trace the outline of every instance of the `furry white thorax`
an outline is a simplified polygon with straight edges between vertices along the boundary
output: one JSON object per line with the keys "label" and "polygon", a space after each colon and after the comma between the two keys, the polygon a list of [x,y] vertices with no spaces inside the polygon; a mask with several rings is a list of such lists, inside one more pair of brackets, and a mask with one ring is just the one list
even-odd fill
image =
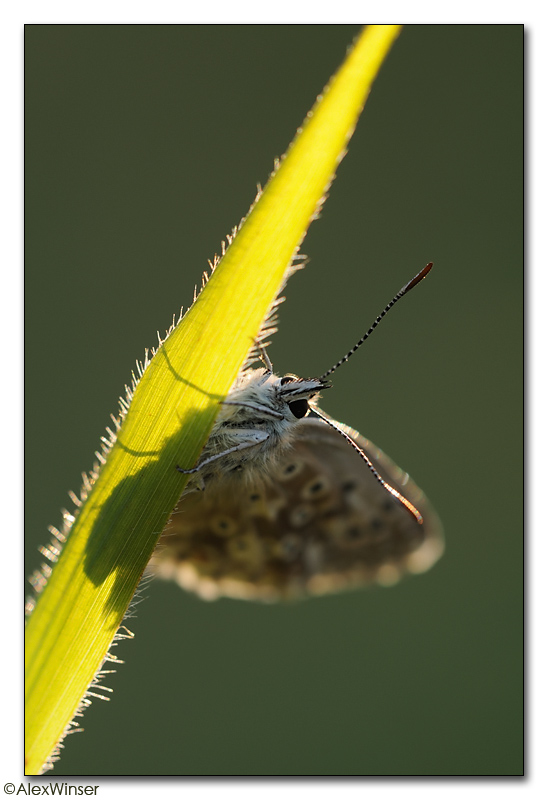
{"label": "furry white thorax", "polygon": [[240,478],[252,479],[265,472],[292,441],[295,432],[305,416],[314,405],[315,398],[321,389],[329,387],[329,382],[318,378],[302,379],[292,375],[277,376],[267,369],[247,369],[240,375],[223,404],[197,465],[188,472],[192,475],[185,492],[204,489],[207,483],[221,475],[225,476],[231,472],[240,473]]}

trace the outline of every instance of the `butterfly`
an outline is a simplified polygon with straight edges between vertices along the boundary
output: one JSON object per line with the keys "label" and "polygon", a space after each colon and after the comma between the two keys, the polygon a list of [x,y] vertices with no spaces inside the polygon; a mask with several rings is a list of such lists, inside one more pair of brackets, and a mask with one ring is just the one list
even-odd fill
{"label": "butterfly", "polygon": [[395,303],[427,275],[433,264],[429,264],[396,294],[367,332],[341,360],[319,378],[301,378],[291,374],[276,376],[265,350],[259,349],[264,368],[243,370],[223,404],[197,465],[191,469],[177,468],[191,477],[163,532],[148,568],[153,574],[177,581],[183,588],[207,600],[223,596],[255,600],[272,601],[317,595],[373,583],[392,585],[405,573],[420,573],[434,564],[443,551],[442,525],[436,513],[418,486],[377,447],[352,429],[330,418],[316,403],[320,391],[331,387],[328,377],[352,356]]}

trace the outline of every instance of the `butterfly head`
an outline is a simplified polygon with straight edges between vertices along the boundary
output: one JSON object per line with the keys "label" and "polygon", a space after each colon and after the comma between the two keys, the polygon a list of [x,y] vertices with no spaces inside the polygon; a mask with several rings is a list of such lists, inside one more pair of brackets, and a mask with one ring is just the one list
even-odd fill
{"label": "butterfly head", "polygon": [[291,413],[295,418],[300,419],[304,418],[310,409],[310,402],[322,389],[331,388],[331,382],[327,380],[319,378],[310,378],[304,379],[291,374],[285,374],[279,381],[279,385],[278,390],[280,398],[287,404]]}

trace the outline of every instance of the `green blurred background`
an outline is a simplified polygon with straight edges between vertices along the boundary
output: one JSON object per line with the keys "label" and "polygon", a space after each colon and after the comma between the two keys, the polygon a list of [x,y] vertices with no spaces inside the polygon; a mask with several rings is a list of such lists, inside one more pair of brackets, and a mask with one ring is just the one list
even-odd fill
{"label": "green blurred background", "polygon": [[[411,473],[433,502],[446,526],[447,552],[432,571],[389,589],[371,589],[296,604],[266,607],[227,600],[207,604],[168,583],[153,583],[130,626],[137,637],[117,647],[126,662],[106,684],[115,688],[111,703],[95,702],[84,718],[85,733],[70,738],[54,774],[309,775],[519,774],[522,770],[522,504],[523,236],[522,213],[523,30],[521,26],[431,26],[406,27],[383,66],[322,215],[303,244],[311,264],[291,280],[271,354],[276,370],[312,376],[325,370],[355,342],[394,293],[430,259],[436,264],[431,276],[395,310],[358,355],[335,375],[335,386],[323,399],[324,410],[368,436]],[[193,288],[224,236],[242,215],[344,54],[359,28],[353,25],[31,25],[26,28],[26,548],[28,574],[43,560],[35,548],[49,538],[45,527],[59,523],[68,488],[77,490],[136,360],[191,300]]]}

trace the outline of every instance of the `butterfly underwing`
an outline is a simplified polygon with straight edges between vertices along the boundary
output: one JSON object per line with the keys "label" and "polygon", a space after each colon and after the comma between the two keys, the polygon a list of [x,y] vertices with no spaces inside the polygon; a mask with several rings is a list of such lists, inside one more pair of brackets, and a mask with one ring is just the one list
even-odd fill
{"label": "butterfly underwing", "polygon": [[417,485],[378,448],[354,430],[331,419],[317,405],[318,392],[331,386],[326,378],[356,351],[391,306],[429,273],[430,264],[397,294],[364,336],[345,357],[319,378],[303,379],[293,375],[276,376],[264,349],[260,352],[265,368],[243,370],[223,405],[197,465],[191,469],[178,468],[191,477],[162,534],[148,570],[161,577],[174,579],[184,588],[208,600],[221,596],[268,601],[316,595],[372,583],[391,585],[407,572],[418,573],[430,568],[443,552],[442,526],[435,511]]}

